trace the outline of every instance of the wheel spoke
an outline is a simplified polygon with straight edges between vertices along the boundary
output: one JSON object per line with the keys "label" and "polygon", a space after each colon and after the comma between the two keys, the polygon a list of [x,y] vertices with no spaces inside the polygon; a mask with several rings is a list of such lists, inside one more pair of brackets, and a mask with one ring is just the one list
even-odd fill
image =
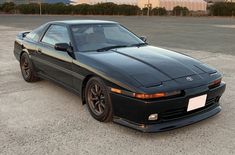
{"label": "wheel spoke", "polygon": [[28,76],[30,72],[31,71],[27,69],[26,71],[25,69],[26,76]]}
{"label": "wheel spoke", "polygon": [[103,109],[105,109],[105,105],[101,100],[100,104]]}
{"label": "wheel spoke", "polygon": [[97,93],[100,97],[102,90],[100,87],[97,92]]}
{"label": "wheel spoke", "polygon": [[97,101],[93,103],[95,104],[93,105],[97,106],[98,105],[100,101]]}
{"label": "wheel spoke", "polygon": [[99,112],[103,112],[103,110],[100,103],[99,105],[98,103],[98,110]]}
{"label": "wheel spoke", "polygon": [[96,110],[97,112],[99,101],[95,101],[97,102],[93,102],[94,110]]}
{"label": "wheel spoke", "polygon": [[29,66],[23,66],[24,68],[24,70],[26,70],[30,69]]}
{"label": "wheel spoke", "polygon": [[101,95],[100,98],[102,100],[106,99],[105,98],[104,95]]}
{"label": "wheel spoke", "polygon": [[97,101],[98,99],[98,97],[94,96],[96,97],[93,97],[89,98],[93,101]]}
{"label": "wheel spoke", "polygon": [[95,92],[98,93],[99,89],[97,84],[95,84]]}
{"label": "wheel spoke", "polygon": [[91,88],[91,92],[95,97],[97,94],[93,88]]}

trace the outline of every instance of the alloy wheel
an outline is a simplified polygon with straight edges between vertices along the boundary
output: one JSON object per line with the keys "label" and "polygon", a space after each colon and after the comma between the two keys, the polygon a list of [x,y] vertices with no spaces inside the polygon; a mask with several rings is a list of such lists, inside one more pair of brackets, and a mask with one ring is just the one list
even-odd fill
{"label": "alloy wheel", "polygon": [[95,82],[91,84],[88,91],[88,103],[93,113],[95,113],[95,115],[99,116],[103,114],[106,107],[105,102],[105,98],[104,91],[101,86],[97,83],[96,84]]}
{"label": "alloy wheel", "polygon": [[27,78],[30,76],[31,71],[29,62],[27,58],[25,57],[24,56],[21,60],[21,69],[24,77]]}

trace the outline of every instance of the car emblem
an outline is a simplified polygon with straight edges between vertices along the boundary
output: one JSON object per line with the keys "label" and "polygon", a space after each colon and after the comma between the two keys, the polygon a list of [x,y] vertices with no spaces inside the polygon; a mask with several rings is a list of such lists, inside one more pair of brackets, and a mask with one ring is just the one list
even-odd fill
{"label": "car emblem", "polygon": [[189,81],[193,81],[193,78],[191,77],[186,77],[186,80]]}

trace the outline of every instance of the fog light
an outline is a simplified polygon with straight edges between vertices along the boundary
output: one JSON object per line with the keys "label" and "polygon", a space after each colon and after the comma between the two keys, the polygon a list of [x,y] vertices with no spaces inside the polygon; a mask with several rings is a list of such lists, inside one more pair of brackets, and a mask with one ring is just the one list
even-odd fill
{"label": "fog light", "polygon": [[149,120],[157,120],[158,118],[158,114],[151,114],[148,119]]}

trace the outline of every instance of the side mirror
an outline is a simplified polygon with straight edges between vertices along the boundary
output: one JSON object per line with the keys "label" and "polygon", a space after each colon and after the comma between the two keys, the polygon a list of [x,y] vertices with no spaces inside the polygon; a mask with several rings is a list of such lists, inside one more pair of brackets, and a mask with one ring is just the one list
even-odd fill
{"label": "side mirror", "polygon": [[70,47],[71,48],[69,44],[65,43],[58,43],[56,44],[55,44],[54,48],[59,51],[63,51],[66,52],[70,51]]}
{"label": "side mirror", "polygon": [[141,36],[139,37],[142,41],[146,42],[147,41],[147,37],[145,36]]}

